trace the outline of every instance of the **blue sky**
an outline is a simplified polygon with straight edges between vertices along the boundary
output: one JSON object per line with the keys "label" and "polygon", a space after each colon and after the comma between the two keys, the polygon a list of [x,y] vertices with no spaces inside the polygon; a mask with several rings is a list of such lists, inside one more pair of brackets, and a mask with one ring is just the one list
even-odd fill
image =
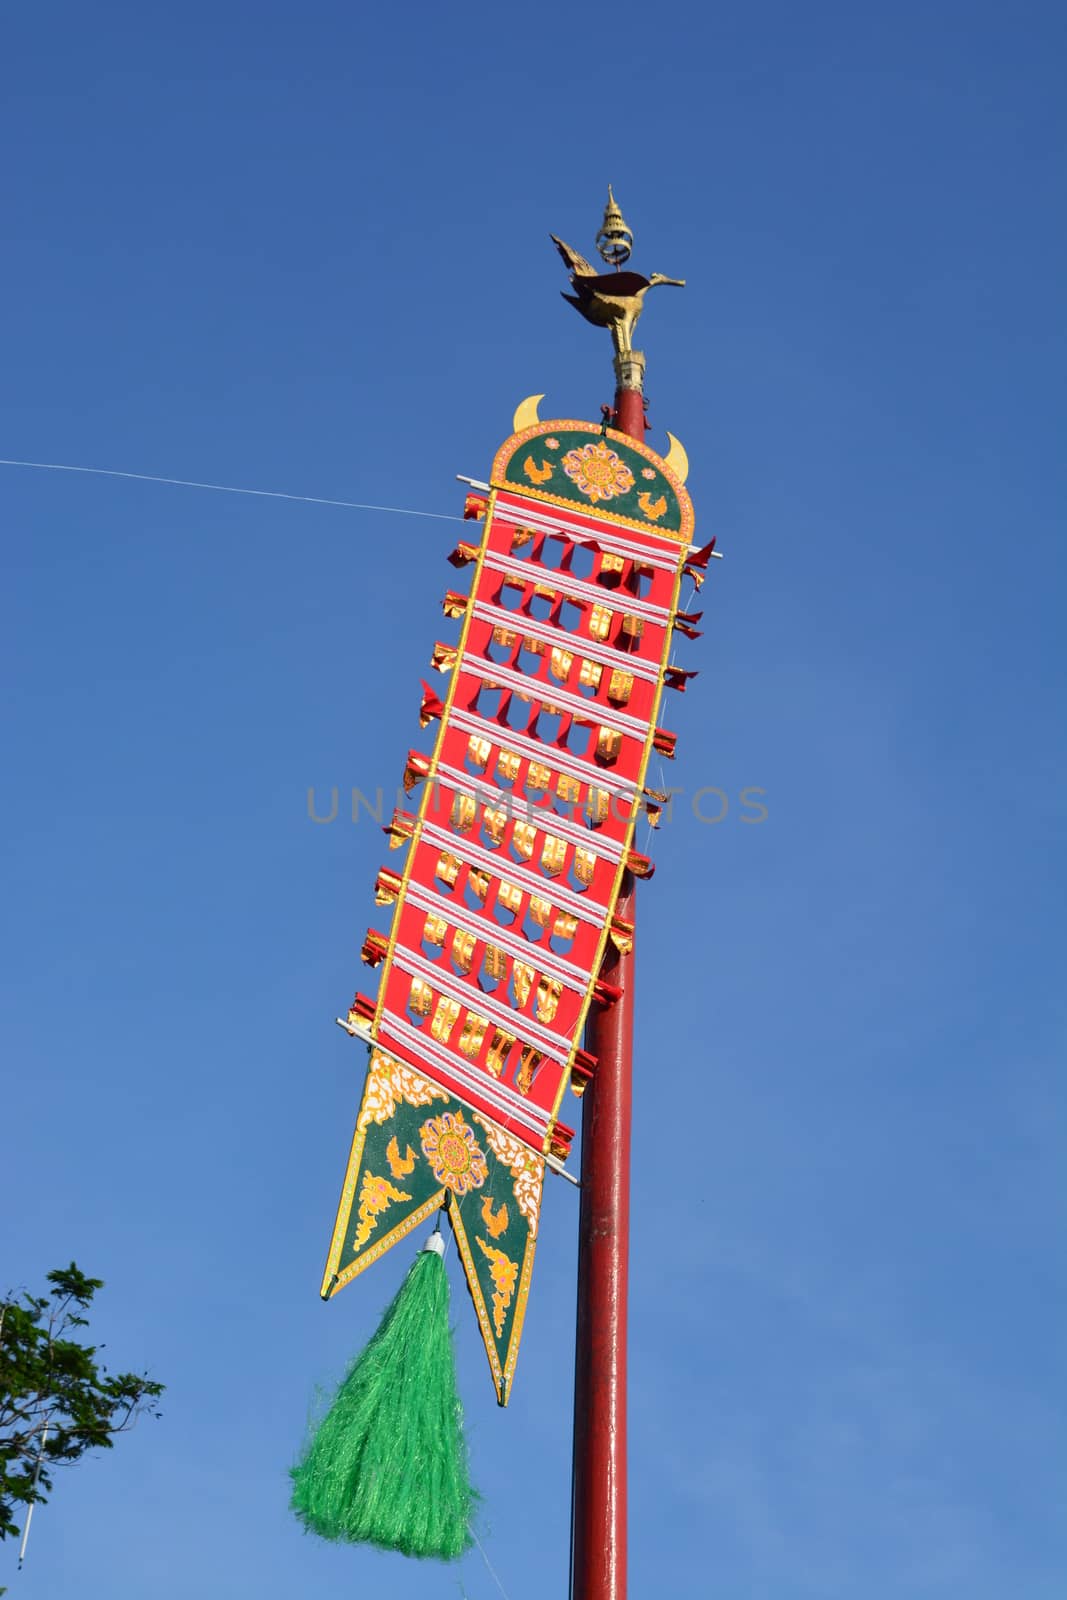
{"label": "blue sky", "polygon": [[[699,531],[727,554],[706,588],[708,632],[681,657],[702,674],[665,718],[680,736],[674,784],[723,788],[731,808],[718,826],[698,825],[685,799],[654,845],[658,874],[641,892],[632,1277],[631,1592],[753,1600],[1044,1600],[1063,1591],[1063,1101],[1053,1073],[1065,1036],[1059,913],[1065,759],[1062,731],[1063,10],[1051,4],[739,5],[354,8],[191,4],[18,7],[4,21],[4,324],[0,455],[459,513],[457,472],[483,476],[521,396],[546,390],[542,416],[596,416],[612,392],[608,342],[566,308],[550,230],[589,250],[609,179],[637,236],[634,265],[688,278],[688,289],[651,298],[642,326],[655,447],[670,427],[689,447]],[[146,1365],[169,1384],[164,1417],[69,1475],[37,1519],[25,1573],[0,1550],[0,1577],[21,1600],[348,1597],[491,1600],[499,1592],[477,1552],[457,1570],[317,1544],[288,1517],[286,1477],[312,1396],[367,1339],[410,1258],[402,1247],[326,1308],[316,1293],[361,1080],[362,1051],[331,1025],[350,998],[384,842],[372,826],[308,821],[307,788],[394,786],[417,733],[418,682],[442,622],[450,524],[0,467],[7,703],[3,730],[5,1170],[0,1283],[34,1283],[69,1258],[108,1281],[97,1325],[115,1365]],[[488,1555],[510,1600],[566,1592],[576,1195],[552,1184],[512,1406],[497,1412],[470,1308],[454,1282],[458,1356]],[[767,822],[741,822],[743,787],[766,789]]]}

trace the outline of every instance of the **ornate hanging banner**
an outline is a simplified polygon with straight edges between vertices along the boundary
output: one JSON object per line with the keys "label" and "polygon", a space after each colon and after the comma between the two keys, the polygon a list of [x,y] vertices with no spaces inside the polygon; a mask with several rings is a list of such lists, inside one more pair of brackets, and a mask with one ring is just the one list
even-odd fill
{"label": "ornate hanging banner", "polygon": [[683,487],[685,454],[674,440],[667,460],[622,433],[575,420],[522,426],[497,452],[487,495],[468,495],[465,515],[481,524],[481,540],[461,543],[449,558],[455,567],[474,567],[470,593],[447,592],[444,613],[463,622],[458,644],[437,643],[430,664],[449,680],[443,696],[424,683],[421,723],[439,722],[433,753],[409,753],[403,787],[419,799],[417,810],[397,810],[387,830],[391,848],[407,850],[403,867],[378,872],[376,902],[394,908],[390,931],[367,933],[362,959],[381,971],[377,999],[357,994],[345,1025],[372,1044],[372,1058],[321,1293],[328,1297],[442,1205],[454,1227],[501,1404],[508,1398],[532,1267],[545,1163],[562,1165],[574,1134],[559,1115],[568,1085],[579,1095],[597,1067],[580,1043],[590,1005],[612,1005],[619,993],[598,977],[608,939],[624,948],[633,931],[615,913],[624,874],[650,875],[650,863],[632,848],[638,815],[655,817],[660,797],[644,787],[651,754],[674,755],[674,736],[657,724],[662,688],[682,689],[693,674],[668,664],[674,627],[693,638],[699,615],[676,610],[684,572],[700,581],[712,547],[693,551],[693,507]]}

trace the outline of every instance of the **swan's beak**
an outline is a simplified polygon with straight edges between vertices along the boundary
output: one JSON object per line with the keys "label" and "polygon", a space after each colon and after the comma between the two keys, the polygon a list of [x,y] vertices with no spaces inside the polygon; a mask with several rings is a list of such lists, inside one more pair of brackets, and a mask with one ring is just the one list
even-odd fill
{"label": "swan's beak", "polygon": [[650,280],[652,284],[683,287],[686,286],[686,281],[675,279],[657,274]]}

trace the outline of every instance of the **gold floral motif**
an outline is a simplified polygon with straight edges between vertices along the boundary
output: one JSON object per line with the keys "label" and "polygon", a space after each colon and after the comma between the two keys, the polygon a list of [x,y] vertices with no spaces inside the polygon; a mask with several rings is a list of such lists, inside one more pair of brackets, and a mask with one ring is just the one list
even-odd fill
{"label": "gold floral motif", "polygon": [[365,1168],[361,1187],[358,1213],[359,1223],[352,1245],[353,1253],[357,1253],[366,1243],[371,1234],[377,1226],[380,1215],[394,1202],[411,1200],[412,1196],[398,1189],[385,1178],[376,1176]]}
{"label": "gold floral motif", "polygon": [[572,449],[563,458],[564,471],[573,481],[579,492],[594,502],[610,500],[629,491],[634,485],[633,473],[623,460],[602,439],[595,442]]}
{"label": "gold floral motif", "polygon": [[428,1105],[435,1099],[449,1100],[447,1092],[425,1080],[411,1069],[376,1048],[372,1053],[371,1064],[357,1125],[358,1131],[364,1131],[372,1122],[379,1125],[393,1117],[398,1100],[416,1108]]}
{"label": "gold floral motif", "polygon": [[488,1195],[483,1198],[481,1209],[481,1216],[492,1238],[499,1238],[507,1229],[509,1221],[509,1213],[506,1203],[502,1203],[498,1209],[494,1211],[492,1197]]}
{"label": "gold floral motif", "polygon": [[542,461],[539,467],[530,455],[523,463],[523,471],[530,482],[536,485],[542,484],[553,476],[553,467],[551,463]]}
{"label": "gold floral motif", "polygon": [[443,1113],[425,1123],[420,1130],[422,1149],[433,1170],[435,1179],[462,1197],[471,1189],[481,1187],[489,1173],[485,1157],[477,1144],[473,1130],[466,1124],[461,1111]]}
{"label": "gold floral motif", "polygon": [[651,521],[656,521],[665,514],[668,508],[667,498],[662,494],[653,502],[650,491],[643,491],[638,497],[638,502],[642,510]]}
{"label": "gold floral motif", "polygon": [[409,1175],[414,1170],[416,1158],[410,1146],[406,1146],[405,1155],[401,1157],[395,1133],[387,1145],[386,1156],[393,1177],[399,1180]]}
{"label": "gold floral motif", "polygon": [[509,1168],[514,1184],[515,1199],[521,1213],[526,1220],[531,1235],[535,1237],[537,1232],[543,1185],[543,1162],[517,1138],[497,1125],[475,1113],[473,1118],[483,1129],[486,1142],[499,1161]]}
{"label": "gold floral motif", "polygon": [[490,1274],[494,1287],[492,1304],[494,1329],[498,1339],[502,1336],[505,1316],[513,1298],[519,1268],[518,1263],[513,1261],[500,1249],[487,1243],[477,1235],[475,1241],[490,1263]]}

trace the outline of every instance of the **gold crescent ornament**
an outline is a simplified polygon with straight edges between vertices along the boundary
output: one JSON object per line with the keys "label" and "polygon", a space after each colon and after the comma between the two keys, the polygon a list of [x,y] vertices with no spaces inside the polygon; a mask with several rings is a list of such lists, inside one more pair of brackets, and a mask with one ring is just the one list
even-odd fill
{"label": "gold crescent ornament", "polygon": [[676,437],[668,431],[667,436],[670,446],[665,462],[674,475],[678,483],[684,485],[689,471],[689,462],[687,453],[684,447]]}
{"label": "gold crescent ornament", "polygon": [[516,409],[513,419],[513,433],[518,433],[530,427],[536,426],[540,421],[538,413],[539,403],[546,397],[542,394],[530,396],[523,400]]}

